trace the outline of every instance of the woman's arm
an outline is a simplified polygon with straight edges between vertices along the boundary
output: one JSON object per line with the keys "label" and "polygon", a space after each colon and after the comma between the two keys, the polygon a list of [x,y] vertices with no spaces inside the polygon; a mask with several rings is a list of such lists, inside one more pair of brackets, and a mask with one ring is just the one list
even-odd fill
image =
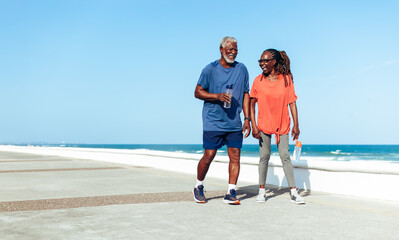
{"label": "woman's arm", "polygon": [[296,101],[293,102],[289,104],[293,121],[294,121],[294,126],[293,126],[291,134],[293,138],[293,140],[297,140],[299,136],[300,133],[298,119],[298,113],[297,108]]}
{"label": "woman's arm", "polygon": [[253,98],[251,98],[250,116],[252,124],[252,134],[254,138],[259,139],[260,134],[256,124],[255,109],[255,105],[257,101],[257,99]]}
{"label": "woman's arm", "polygon": [[[250,118],[250,100],[249,93],[244,93],[243,104],[243,108],[244,118]],[[251,131],[250,122],[248,119],[244,119],[243,130],[243,134],[245,134],[244,138],[248,137]]]}

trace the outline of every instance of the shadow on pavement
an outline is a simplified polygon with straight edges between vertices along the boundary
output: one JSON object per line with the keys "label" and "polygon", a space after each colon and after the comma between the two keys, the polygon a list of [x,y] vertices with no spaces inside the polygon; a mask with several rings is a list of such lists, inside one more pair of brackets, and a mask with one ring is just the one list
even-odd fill
{"label": "shadow on pavement", "polygon": [[[237,196],[238,194],[240,197],[238,199],[242,200],[254,197],[258,195],[259,187],[258,185],[250,185],[248,186],[244,186],[239,188],[237,192]],[[289,189],[288,187],[281,188],[271,185],[267,185],[265,186],[266,190],[266,195],[268,199],[272,198],[277,197],[284,194],[288,194],[290,190]],[[311,195],[311,191],[306,191],[302,189],[298,189],[298,193],[302,196],[305,197]],[[240,196],[241,195],[243,195],[245,196]]]}

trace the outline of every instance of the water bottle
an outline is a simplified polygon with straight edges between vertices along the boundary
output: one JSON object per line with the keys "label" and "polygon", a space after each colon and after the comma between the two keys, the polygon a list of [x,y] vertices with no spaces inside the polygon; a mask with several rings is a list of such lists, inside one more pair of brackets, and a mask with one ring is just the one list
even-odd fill
{"label": "water bottle", "polygon": [[299,161],[301,153],[301,151],[302,143],[300,141],[296,141],[295,146],[295,147],[293,155],[293,160],[295,161]]}
{"label": "water bottle", "polygon": [[233,85],[227,85],[226,88],[226,92],[229,96],[230,98],[230,102],[224,102],[224,108],[231,108],[231,102],[233,91]]}

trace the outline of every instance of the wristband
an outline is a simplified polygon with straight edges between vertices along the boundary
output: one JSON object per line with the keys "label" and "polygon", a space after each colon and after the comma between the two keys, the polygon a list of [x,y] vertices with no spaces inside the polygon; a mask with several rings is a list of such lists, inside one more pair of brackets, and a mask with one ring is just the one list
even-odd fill
{"label": "wristband", "polygon": [[245,116],[244,121],[246,120],[251,121],[251,119],[246,117]]}

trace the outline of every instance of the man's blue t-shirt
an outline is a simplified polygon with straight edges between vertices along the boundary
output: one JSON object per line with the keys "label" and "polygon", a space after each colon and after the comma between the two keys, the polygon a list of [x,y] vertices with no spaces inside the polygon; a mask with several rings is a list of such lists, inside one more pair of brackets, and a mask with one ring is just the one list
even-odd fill
{"label": "man's blue t-shirt", "polygon": [[248,72],[244,64],[237,62],[233,63],[230,68],[225,68],[216,60],[206,66],[203,70],[197,83],[205,90],[210,93],[221,93],[226,91],[226,85],[233,85],[233,93],[231,103],[231,108],[223,108],[223,102],[219,101],[204,101],[202,116],[203,120],[203,131],[220,131],[229,132],[242,130],[242,124],[240,115],[242,108],[244,93],[249,92],[249,77]]}

